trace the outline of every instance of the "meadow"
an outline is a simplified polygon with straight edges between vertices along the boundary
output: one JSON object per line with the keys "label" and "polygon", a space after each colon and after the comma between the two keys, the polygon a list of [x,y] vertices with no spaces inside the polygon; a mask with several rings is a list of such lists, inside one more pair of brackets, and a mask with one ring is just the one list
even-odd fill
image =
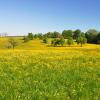
{"label": "meadow", "polygon": [[82,47],[78,46],[66,47],[50,47],[42,42],[41,40],[33,40],[26,43],[22,43],[22,40],[19,39],[19,44],[21,45],[16,46],[15,50],[9,49],[6,48],[2,43],[6,44],[6,38],[0,38],[0,90],[0,100],[100,100],[100,45],[87,44]]}

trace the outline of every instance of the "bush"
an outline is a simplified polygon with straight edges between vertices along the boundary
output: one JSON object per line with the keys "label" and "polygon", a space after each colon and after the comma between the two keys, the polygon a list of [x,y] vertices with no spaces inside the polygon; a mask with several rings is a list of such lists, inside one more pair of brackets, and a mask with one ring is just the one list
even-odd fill
{"label": "bush", "polygon": [[57,39],[53,39],[51,42],[51,45],[55,46],[59,45],[63,46],[65,42],[64,38],[59,38],[61,39],[55,38]]}
{"label": "bush", "polygon": [[43,43],[48,43],[48,39],[46,38],[44,38],[43,41]]}
{"label": "bush", "polygon": [[65,42],[65,40],[62,36],[62,39],[61,37],[59,41],[61,46],[63,46]]}
{"label": "bush", "polygon": [[28,42],[30,40],[29,37],[25,36],[24,35],[24,39],[23,37],[24,42]]}

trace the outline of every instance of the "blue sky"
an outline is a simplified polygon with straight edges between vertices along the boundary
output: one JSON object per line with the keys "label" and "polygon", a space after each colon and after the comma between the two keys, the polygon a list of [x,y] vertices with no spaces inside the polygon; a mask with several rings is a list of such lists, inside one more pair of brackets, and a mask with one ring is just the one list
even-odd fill
{"label": "blue sky", "polygon": [[40,32],[44,33],[50,31],[58,31],[60,32],[64,30],[65,29],[80,29],[83,31],[85,31],[91,28],[96,28],[94,29],[100,30],[100,0],[0,0],[0,33],[5,32],[6,32],[10,35],[24,35],[28,33],[29,32],[37,33]]}

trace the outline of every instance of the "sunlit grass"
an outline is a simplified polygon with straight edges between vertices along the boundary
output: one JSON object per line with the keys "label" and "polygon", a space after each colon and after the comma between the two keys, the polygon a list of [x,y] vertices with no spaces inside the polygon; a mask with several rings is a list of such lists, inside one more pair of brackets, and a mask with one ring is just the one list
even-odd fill
{"label": "sunlit grass", "polygon": [[[80,46],[74,47],[49,47],[45,44],[43,44],[41,40],[36,40],[30,41],[26,43],[22,43],[22,40],[19,40],[20,44],[15,49],[15,50],[2,48],[3,44],[1,47],[0,54],[0,100],[99,100],[100,96],[100,49],[99,45],[87,44],[85,45],[81,48]],[[0,45],[4,41],[6,41],[2,39]]]}

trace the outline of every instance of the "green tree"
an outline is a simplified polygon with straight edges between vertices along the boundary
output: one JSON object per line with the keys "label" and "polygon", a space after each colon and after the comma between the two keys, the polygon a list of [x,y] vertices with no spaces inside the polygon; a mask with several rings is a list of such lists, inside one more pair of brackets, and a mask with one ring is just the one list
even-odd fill
{"label": "green tree", "polygon": [[52,40],[51,43],[52,46],[59,46],[57,45],[63,46],[65,42],[64,38],[56,38]]}
{"label": "green tree", "polygon": [[68,43],[69,47],[73,44],[73,38],[71,37],[70,36],[67,40],[67,45]]}
{"label": "green tree", "polygon": [[17,42],[14,38],[10,38],[9,40],[8,38],[8,42],[10,46],[11,46],[14,50],[15,46],[17,46]]}
{"label": "green tree", "polygon": [[50,32],[46,33],[46,36],[49,38],[53,38],[54,36],[53,37],[53,32]]}
{"label": "green tree", "polygon": [[71,30],[65,30],[62,32],[62,36],[66,39],[73,36],[73,31]]}
{"label": "green tree", "polygon": [[36,39],[38,38],[38,35],[36,34],[35,33],[33,38]]}
{"label": "green tree", "polygon": [[44,37],[46,38],[43,38],[43,43],[48,43],[48,38]]}
{"label": "green tree", "polygon": [[87,43],[87,38],[80,36],[77,38],[77,44],[81,44],[81,47],[84,46],[82,45]]}
{"label": "green tree", "polygon": [[81,35],[81,30],[78,29],[73,32],[74,34],[73,33],[73,38],[76,39]]}
{"label": "green tree", "polygon": [[23,40],[25,41],[23,42],[28,42],[30,40],[28,36],[24,36]]}
{"label": "green tree", "polygon": [[65,42],[65,40],[62,36],[59,41],[61,46],[63,46]]}
{"label": "green tree", "polygon": [[98,31],[94,29],[89,29],[86,33],[85,35],[87,39],[87,42],[90,43],[95,43],[95,40],[98,33]]}
{"label": "green tree", "polygon": [[99,32],[96,37],[95,39],[95,43],[98,44],[100,44],[100,32]]}
{"label": "green tree", "polygon": [[40,40],[43,39],[43,34],[42,33],[38,33],[37,36]]}
{"label": "green tree", "polygon": [[55,31],[54,33],[53,31],[53,38],[59,38],[60,37],[60,33]]}
{"label": "green tree", "polygon": [[60,40],[57,38],[56,38],[51,41],[51,45],[55,47],[55,46],[60,45]]}
{"label": "green tree", "polygon": [[57,47],[57,42],[56,44],[57,39],[52,39],[51,41],[51,45],[55,47],[56,45]]}
{"label": "green tree", "polygon": [[34,35],[32,33],[28,33],[28,36],[27,37],[31,40],[33,40]]}

